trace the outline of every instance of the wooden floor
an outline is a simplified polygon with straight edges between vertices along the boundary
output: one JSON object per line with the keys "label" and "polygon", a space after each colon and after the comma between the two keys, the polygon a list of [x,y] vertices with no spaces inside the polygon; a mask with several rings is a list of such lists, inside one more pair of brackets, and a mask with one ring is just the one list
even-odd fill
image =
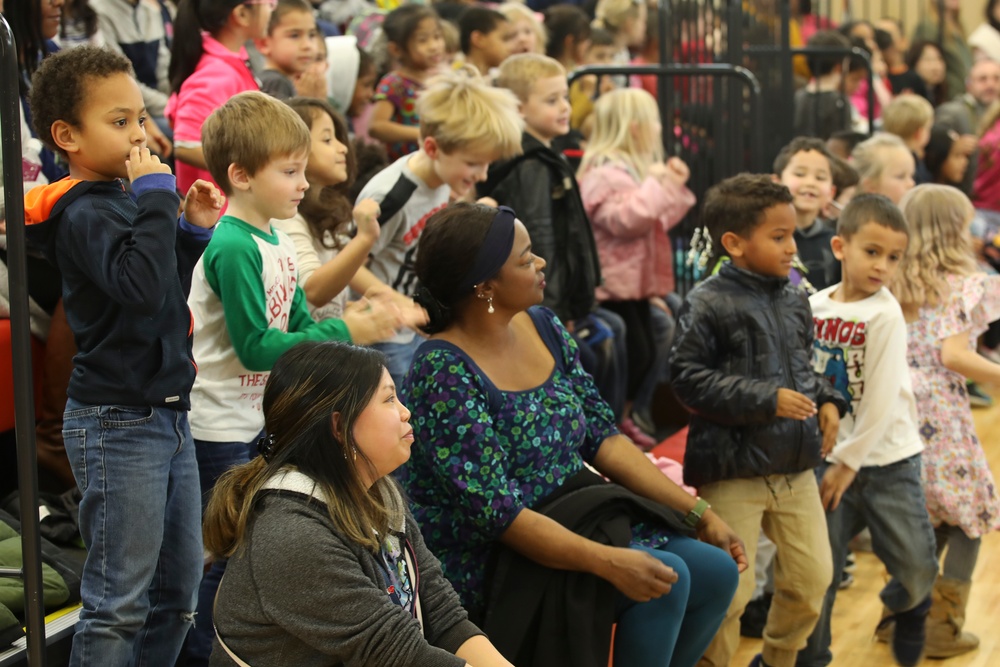
{"label": "wooden floor", "polygon": [[[858,553],[854,585],[838,594],[832,621],[834,667],[887,667],[895,665],[887,645],[873,640],[873,632],[881,614],[881,604],[878,594],[886,580],[886,572],[880,561],[869,553]],[[945,660],[925,660],[922,665],[948,667],[1000,667],[1000,532],[984,536],[968,609],[966,629],[978,635],[981,641],[979,649],[965,655]],[[995,477],[1000,480],[1000,391],[993,391],[994,407],[974,410],[977,429]],[[738,652],[731,663],[732,667],[745,667],[761,649],[761,641],[743,638]]]}

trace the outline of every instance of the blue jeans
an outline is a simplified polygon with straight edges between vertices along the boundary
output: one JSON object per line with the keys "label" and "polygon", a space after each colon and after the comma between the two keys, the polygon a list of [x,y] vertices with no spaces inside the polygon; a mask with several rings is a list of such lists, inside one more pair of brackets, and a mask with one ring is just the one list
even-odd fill
{"label": "blue jeans", "polygon": [[[800,651],[796,663],[798,667],[824,667],[832,662],[830,623],[834,601],[844,566],[850,540],[867,526],[871,530],[873,551],[884,564],[891,578],[880,594],[884,605],[894,612],[906,611],[915,607],[930,595],[938,573],[934,534],[927,512],[921,480],[921,459],[920,454],[882,467],[863,467],[843,496],[837,509],[826,514],[832,554],[834,577],[827,592],[819,620],[805,648]],[[817,469],[817,476],[820,481],[829,464],[824,462]]]}
{"label": "blue jeans", "polygon": [[[201,579],[197,598],[197,623],[189,634],[186,646],[187,666],[192,667],[207,666],[215,635],[212,614],[216,592],[225,571],[227,560],[215,560]],[[232,467],[248,462],[256,453],[256,438],[249,443],[237,442],[211,442],[199,440],[195,441],[201,489],[202,511],[206,507],[218,478]]]}
{"label": "blue jeans", "polygon": [[712,640],[726,615],[739,581],[738,569],[731,556],[722,550],[689,537],[673,536],[667,544],[657,549],[633,546],[654,556],[677,572],[678,580],[667,595],[640,604],[620,594],[616,609],[617,626],[614,642],[614,664],[648,667],[694,667]]}
{"label": "blue jeans", "polygon": [[380,351],[386,356],[386,367],[395,384],[397,391],[401,388],[403,379],[410,368],[417,348],[424,342],[424,338],[416,334],[410,343],[399,343],[385,342],[372,344],[371,347]]}
{"label": "blue jeans", "polygon": [[169,665],[174,663],[194,618],[195,596],[201,575],[203,554],[196,459],[186,412],[166,408],[87,405],[69,398],[64,415],[63,437],[67,455],[82,495],[79,511],[81,534],[88,550],[81,582],[82,609],[73,642],[70,665]]}

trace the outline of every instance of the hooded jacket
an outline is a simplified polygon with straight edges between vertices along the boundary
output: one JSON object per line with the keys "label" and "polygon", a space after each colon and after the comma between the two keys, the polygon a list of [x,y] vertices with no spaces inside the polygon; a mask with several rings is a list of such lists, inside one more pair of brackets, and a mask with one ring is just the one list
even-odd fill
{"label": "hooded jacket", "polygon": [[684,463],[684,483],[695,486],[731,479],[798,473],[815,467],[821,462],[821,436],[816,415],[803,421],[776,417],[778,388],[788,388],[806,395],[819,407],[832,401],[842,417],[848,407],[840,393],[812,367],[814,324],[806,296],[784,278],[762,276],[726,263],[718,273],[692,289],[679,313],[677,331],[670,357],[672,385],[678,398],[692,415]]}
{"label": "hooded jacket", "polygon": [[179,202],[173,175],[151,174],[136,179],[130,196],[121,181],[83,181],[66,178],[31,190],[25,198],[27,237],[61,271],[65,314],[78,348],[68,388],[70,398],[89,405],[121,405],[165,407],[187,411],[196,369],[191,352],[193,321],[185,299],[191,273],[212,233],[176,219]]}
{"label": "hooded jacket", "polygon": [[512,207],[530,234],[533,252],[545,260],[547,285],[542,305],[551,308],[565,323],[589,315],[595,304],[595,289],[601,282],[601,272],[594,236],[581,199],[577,182],[567,160],[529,134],[524,132],[522,140],[523,155],[490,167],[487,181],[479,186],[479,197],[491,196],[500,204]]}

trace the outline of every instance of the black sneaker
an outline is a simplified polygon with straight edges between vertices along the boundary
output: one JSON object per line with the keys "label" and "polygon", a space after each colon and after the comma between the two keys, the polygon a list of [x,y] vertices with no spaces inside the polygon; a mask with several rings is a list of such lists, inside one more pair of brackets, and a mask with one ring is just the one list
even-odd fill
{"label": "black sneaker", "polygon": [[926,621],[932,600],[928,597],[913,609],[887,617],[881,622],[885,623],[890,619],[896,620],[891,644],[893,655],[897,663],[903,667],[915,667],[921,660],[925,645],[926,633]]}
{"label": "black sneaker", "polygon": [[750,601],[745,608],[744,612],[740,619],[740,634],[745,637],[758,639],[762,638],[763,630],[766,624],[768,615],[773,596],[771,593],[766,593],[761,597]]}

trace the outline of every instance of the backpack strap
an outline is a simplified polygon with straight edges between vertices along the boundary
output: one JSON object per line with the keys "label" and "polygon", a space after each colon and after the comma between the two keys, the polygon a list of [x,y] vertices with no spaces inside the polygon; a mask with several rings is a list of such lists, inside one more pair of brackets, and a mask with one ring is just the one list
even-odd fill
{"label": "backpack strap", "polygon": [[417,188],[418,185],[401,174],[397,181],[379,204],[380,206],[380,213],[378,217],[378,222],[380,226],[384,225],[398,213],[403,208]]}

